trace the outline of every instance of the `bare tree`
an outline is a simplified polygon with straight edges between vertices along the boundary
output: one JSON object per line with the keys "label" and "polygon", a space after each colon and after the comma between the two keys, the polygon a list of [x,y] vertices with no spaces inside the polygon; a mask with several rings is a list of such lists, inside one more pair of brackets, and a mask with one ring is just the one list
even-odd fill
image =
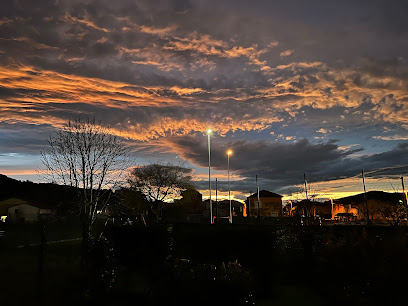
{"label": "bare tree", "polygon": [[405,220],[407,216],[405,208],[402,204],[389,203],[389,204],[383,206],[380,210],[382,217],[386,219],[392,226],[398,226],[401,222],[401,221]]}
{"label": "bare tree", "polygon": [[96,220],[97,210],[103,210],[108,203],[112,188],[119,182],[122,175],[129,165],[129,150],[121,138],[113,134],[111,128],[102,126],[100,122],[96,123],[94,119],[90,120],[73,119],[69,121],[48,140],[50,146],[42,152],[42,158],[45,169],[45,175],[52,181],[75,187],[78,192],[79,200],[78,206],[81,217],[83,240],[83,245],[88,248],[92,233],[92,226]]}
{"label": "bare tree", "polygon": [[115,191],[115,197],[118,204],[116,207],[121,208],[123,212],[124,212],[128,215],[143,215],[149,209],[150,205],[149,201],[145,198],[147,197],[139,191],[132,189],[122,187],[119,190]]}
{"label": "bare tree", "polygon": [[168,199],[179,197],[182,191],[192,186],[191,175],[192,169],[187,168],[180,166],[169,164],[153,163],[155,164],[146,165],[133,168],[130,176],[128,182],[131,188],[145,194],[151,204],[151,209],[156,215],[158,220],[162,210],[162,202]]}

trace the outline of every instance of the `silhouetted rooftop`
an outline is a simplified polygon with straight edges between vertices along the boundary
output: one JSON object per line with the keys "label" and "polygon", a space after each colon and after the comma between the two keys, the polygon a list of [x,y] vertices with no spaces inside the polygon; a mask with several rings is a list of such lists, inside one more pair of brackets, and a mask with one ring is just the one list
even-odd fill
{"label": "silhouetted rooftop", "polygon": [[[276,193],[271,192],[266,190],[261,190],[259,193],[259,197],[278,197],[282,198],[283,196]],[[255,193],[248,197],[256,197],[258,196],[257,192]]]}
{"label": "silhouetted rooftop", "polygon": [[[393,202],[398,201],[403,199],[403,194],[401,193],[389,193],[381,191],[370,191],[366,193],[367,200],[373,199],[378,200],[385,202]],[[356,203],[360,203],[365,201],[364,193],[362,193],[355,195],[341,198],[334,200],[335,203],[350,204]]]}

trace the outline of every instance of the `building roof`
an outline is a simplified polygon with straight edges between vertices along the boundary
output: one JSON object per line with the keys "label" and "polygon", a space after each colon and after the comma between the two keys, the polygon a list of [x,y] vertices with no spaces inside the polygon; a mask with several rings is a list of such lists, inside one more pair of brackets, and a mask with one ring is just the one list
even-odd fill
{"label": "building roof", "polygon": [[24,204],[29,204],[28,202],[18,198],[8,198],[8,199],[1,201],[0,200],[0,204],[1,206],[5,205],[6,206],[11,205],[10,207],[19,205]]}
{"label": "building roof", "polygon": [[20,205],[24,204],[36,207],[42,209],[48,209],[53,208],[48,205],[47,205],[40,203],[32,202],[28,202],[19,198],[14,198],[12,197],[5,200],[1,201],[0,202],[0,215],[7,215],[7,212],[9,208]]}
{"label": "building roof", "polygon": [[[259,192],[259,197],[265,198],[270,197],[277,197],[282,198],[283,196],[276,193],[271,192],[266,190],[262,190]],[[258,197],[258,196],[257,192],[249,196],[250,198],[255,197],[255,198]]]}
{"label": "building roof", "polygon": [[331,205],[331,203],[330,201],[322,202],[313,201],[309,199],[305,199],[300,201],[294,202],[292,202],[292,207],[301,206],[326,206]]}
{"label": "building roof", "polygon": [[[244,206],[244,203],[234,200],[231,200],[231,206],[234,207],[239,207]],[[221,200],[223,201],[218,201],[218,204],[221,206],[228,206],[229,208],[229,200]],[[216,203],[215,200],[214,203]]]}
{"label": "building roof", "polygon": [[[225,200],[219,201],[218,202],[212,199],[212,204],[216,207],[215,205],[218,203],[220,206],[227,205],[229,208],[229,200]],[[246,204],[244,203],[239,201],[233,200],[231,200],[231,205],[234,207],[240,207]],[[207,200],[203,200],[202,203],[205,204],[209,203],[209,199],[205,199]]]}
{"label": "building roof", "polygon": [[2,201],[0,201],[0,215],[7,215],[9,207],[10,208],[18,205],[25,204],[29,204],[25,201],[20,199],[14,198],[9,198],[9,199]]}
{"label": "building roof", "polygon": [[[367,200],[372,200],[370,199],[378,200],[380,201],[393,203],[403,199],[403,194],[401,193],[389,193],[381,191],[370,191],[366,193]],[[334,200],[335,203],[348,204],[357,204],[365,202],[365,200],[364,193],[363,193],[355,195],[346,197]]]}

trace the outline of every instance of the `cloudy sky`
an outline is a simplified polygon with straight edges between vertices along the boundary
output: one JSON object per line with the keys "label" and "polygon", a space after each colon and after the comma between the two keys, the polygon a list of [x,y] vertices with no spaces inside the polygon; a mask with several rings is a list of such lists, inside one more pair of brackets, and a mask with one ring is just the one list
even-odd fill
{"label": "cloudy sky", "polygon": [[0,173],[19,179],[41,180],[36,172],[41,165],[40,154],[50,134],[70,118],[79,116],[96,118],[124,137],[131,147],[138,164],[160,161],[176,163],[183,162],[194,169],[198,186],[206,197],[208,154],[205,132],[209,127],[214,130],[211,140],[213,174],[220,180],[220,189],[226,190],[227,149],[232,149],[231,163],[233,195],[239,200],[255,189],[255,174],[259,177],[261,188],[290,196],[299,192],[304,172],[316,194],[338,196],[347,192],[362,192],[360,171],[364,168],[375,189],[402,190],[398,177],[408,172],[408,32],[408,1],[356,1],[178,0],[158,1],[144,0],[36,0],[7,0],[0,3]]}

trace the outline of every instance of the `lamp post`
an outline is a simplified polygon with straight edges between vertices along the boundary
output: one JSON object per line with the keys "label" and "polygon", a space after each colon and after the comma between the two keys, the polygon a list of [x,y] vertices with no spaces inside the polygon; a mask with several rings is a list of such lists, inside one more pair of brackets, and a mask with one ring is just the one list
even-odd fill
{"label": "lamp post", "polygon": [[210,223],[213,224],[213,218],[212,207],[211,190],[211,162],[210,145],[210,136],[212,132],[211,128],[210,130],[209,128],[207,132],[208,138],[208,149],[209,167],[209,197],[210,215]]}
{"label": "lamp post", "polygon": [[228,180],[229,196],[229,208],[230,212],[229,221],[232,225],[232,207],[231,200],[230,183],[230,169],[229,164],[230,156],[232,153],[232,151],[230,150],[227,151],[228,163]]}
{"label": "lamp post", "polygon": [[333,210],[333,200],[334,199],[330,198],[331,204],[331,219],[333,220],[334,219]]}
{"label": "lamp post", "polygon": [[291,200],[289,200],[290,205],[290,209],[289,216],[292,217],[292,205],[293,205]]}

